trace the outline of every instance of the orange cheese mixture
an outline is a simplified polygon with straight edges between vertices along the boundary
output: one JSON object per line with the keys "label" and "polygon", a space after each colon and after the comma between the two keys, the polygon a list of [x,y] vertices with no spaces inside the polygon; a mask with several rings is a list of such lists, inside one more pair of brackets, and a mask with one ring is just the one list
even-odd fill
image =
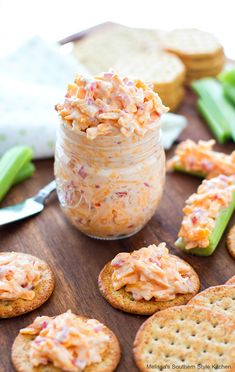
{"label": "orange cheese mixture", "polygon": [[29,257],[23,256],[15,252],[8,252],[10,253],[0,254],[0,300],[14,300],[19,299],[32,300],[35,296],[34,288],[39,282],[41,278],[40,264]]}
{"label": "orange cheese mixture", "polygon": [[172,170],[178,166],[189,172],[198,172],[210,178],[223,174],[229,176],[235,174],[235,151],[232,152],[231,155],[227,155],[221,152],[217,152],[212,149],[215,143],[215,140],[204,141],[200,141],[197,143],[189,139],[188,140],[181,142],[177,147],[175,151],[175,156],[167,162],[167,169]]}
{"label": "orange cheese mixture", "polygon": [[170,255],[165,243],[162,243],[157,246],[153,244],[146,248],[142,248],[131,253],[120,253],[112,260],[111,264],[113,268],[112,281],[114,289],[118,290],[123,287],[126,291],[131,293],[134,299],[138,301],[142,299],[149,300],[154,299],[162,301],[168,301],[174,299],[177,294],[181,294],[192,293],[194,289],[188,275],[190,269],[189,266],[178,260],[177,257]]}
{"label": "orange cheese mixture", "polygon": [[161,114],[167,111],[166,107],[162,103],[159,97],[148,84],[146,84],[139,80],[131,80],[126,77],[120,77],[116,74],[112,72],[107,72],[93,78],[88,78],[78,75],[76,77],[74,83],[69,84],[64,103],[56,105],[56,109],[65,124],[72,127],[76,130],[85,132],[88,138],[93,139],[98,136],[109,135],[115,135],[121,132],[124,136],[129,136],[133,134],[144,135],[146,131],[156,126],[156,122],[159,121]]}
{"label": "orange cheese mixture", "polygon": [[74,83],[69,85],[64,104],[56,106],[61,119],[56,146],[55,163],[55,173],[58,196],[62,207],[69,220],[80,230],[90,236],[101,238],[110,239],[132,235],[142,228],[153,215],[160,200],[163,190],[165,178],[165,157],[161,141],[160,116],[166,110],[157,94],[153,91],[149,85],[137,80],[132,80],[126,77],[119,77],[116,73],[109,72],[93,78],[76,77]]}
{"label": "orange cheese mixture", "polygon": [[207,248],[210,242],[209,238],[212,233],[215,226],[217,216],[224,208],[228,207],[232,199],[235,188],[234,181],[235,183],[235,176],[229,176],[220,175],[220,176],[203,181],[196,193],[195,193],[189,197],[183,210],[184,216],[178,236],[184,239],[185,249],[200,248]]}
{"label": "orange cheese mixture", "polygon": [[109,336],[105,333],[103,324],[94,319],[84,319],[74,314],[69,310],[65,313],[57,316],[53,318],[46,316],[37,317],[33,323],[28,327],[21,330],[20,334],[35,336],[30,346],[30,361],[34,367],[42,365],[47,365],[50,361],[56,367],[66,371],[76,372],[83,370],[88,366],[95,363],[100,363],[102,360],[102,355],[107,349],[109,341]]}

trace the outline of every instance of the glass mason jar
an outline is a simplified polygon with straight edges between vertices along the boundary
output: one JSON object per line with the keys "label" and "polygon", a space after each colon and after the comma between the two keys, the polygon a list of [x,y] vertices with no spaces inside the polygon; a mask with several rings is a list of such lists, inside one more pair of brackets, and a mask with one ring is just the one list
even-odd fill
{"label": "glass mason jar", "polygon": [[142,137],[135,135],[128,137],[122,135],[108,136],[99,136],[92,140],[88,139],[85,133],[77,132],[62,122],[58,131],[55,158],[55,173],[58,196],[62,209],[70,222],[82,232],[91,237],[110,240],[131,236],[140,230],[152,217],[160,201],[163,191],[165,179],[165,156],[161,141],[161,132],[158,124],[154,130],[150,130]]}

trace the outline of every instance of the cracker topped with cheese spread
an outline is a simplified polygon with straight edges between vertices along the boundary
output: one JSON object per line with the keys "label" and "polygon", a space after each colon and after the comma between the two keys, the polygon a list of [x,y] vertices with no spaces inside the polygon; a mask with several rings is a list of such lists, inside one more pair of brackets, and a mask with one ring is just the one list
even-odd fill
{"label": "cracker topped with cheese spread", "polygon": [[49,298],[53,291],[54,287],[54,276],[48,264],[38,258],[28,254],[13,252],[2,252],[0,255],[0,318],[7,318],[17,316],[32,311],[40,306]]}
{"label": "cracker topped with cheese spread", "polygon": [[185,304],[199,291],[200,283],[197,274],[190,265],[178,257],[170,254],[164,243],[160,243],[158,247],[154,244],[129,253],[120,253],[110,262],[104,267],[99,276],[99,288],[101,293],[108,302],[114,307],[126,312],[144,315],[152,314],[155,312],[172,306]]}
{"label": "cracker topped with cheese spread", "polygon": [[120,349],[118,340],[112,331],[104,325],[95,319],[89,319],[77,315],[69,311],[54,317],[44,316],[37,317],[32,324],[25,328],[21,329],[13,344],[12,353],[12,360],[15,367],[18,372],[34,372],[38,371],[45,372],[57,372],[61,371],[74,372],[111,372],[115,370],[120,358]]}

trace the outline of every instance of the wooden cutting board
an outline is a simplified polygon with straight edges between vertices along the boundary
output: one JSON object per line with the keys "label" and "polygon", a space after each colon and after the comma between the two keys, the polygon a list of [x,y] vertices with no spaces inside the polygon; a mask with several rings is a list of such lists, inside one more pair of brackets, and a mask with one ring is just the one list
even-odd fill
{"label": "wooden cutting board", "polygon": [[[222,284],[230,277],[235,274],[235,266],[234,261],[229,255],[225,246],[226,231],[214,255],[210,257],[196,257],[185,254],[175,249],[174,245],[182,218],[182,210],[186,198],[196,190],[201,181],[195,177],[177,173],[167,174],[164,195],[156,213],[144,229],[134,236],[127,239],[109,242],[96,240],[86,237],[70,225],[65,219],[61,211],[55,193],[50,199],[44,212],[35,217],[0,229],[1,252],[8,251],[18,251],[32,254],[46,260],[54,271],[56,278],[56,285],[54,293],[47,303],[37,310],[24,316],[11,319],[0,320],[0,372],[10,372],[14,370],[11,364],[11,348],[13,341],[19,330],[33,321],[36,316],[43,315],[57,315],[71,308],[73,312],[97,319],[111,328],[119,338],[122,349],[122,358],[117,371],[122,372],[132,372],[137,371],[132,356],[132,344],[138,329],[146,317],[127,314],[112,308],[100,295],[97,284],[97,277],[103,266],[119,252],[125,251],[129,252],[150,244],[165,241],[171,252],[178,255],[192,265],[198,273],[201,281],[202,290],[212,285]],[[32,195],[53,179],[53,160],[48,160],[35,162],[37,170],[33,178],[13,188],[1,206],[12,204]],[[178,113],[186,116],[189,124],[185,131],[181,134],[180,141],[189,138],[196,140],[213,138],[211,134],[197,113],[195,108],[196,98],[191,91],[187,90],[186,97]],[[235,149],[235,145],[231,143],[224,146],[217,146],[217,149],[229,153]],[[167,157],[173,156],[173,149],[167,153]],[[230,226],[235,223],[235,216],[230,221]]]}

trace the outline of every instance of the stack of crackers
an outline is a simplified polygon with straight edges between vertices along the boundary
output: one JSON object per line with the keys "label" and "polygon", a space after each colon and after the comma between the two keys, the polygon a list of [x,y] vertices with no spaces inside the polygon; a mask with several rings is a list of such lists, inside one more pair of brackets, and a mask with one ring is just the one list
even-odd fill
{"label": "stack of crackers", "polygon": [[167,33],[164,36],[164,48],[179,57],[186,67],[186,83],[189,84],[194,80],[196,80],[205,77],[218,75],[224,67],[225,57],[223,48],[219,41],[212,35],[206,32],[195,29],[177,29]]}
{"label": "stack of crackers", "polygon": [[185,68],[179,58],[169,53],[163,52],[154,53],[149,51],[148,53],[139,52],[132,55],[126,55],[114,64],[114,70],[121,75],[131,76],[135,78],[139,78],[142,80],[151,82],[154,86],[154,90],[158,93],[164,104],[173,111],[179,106],[184,96],[184,90]]}
{"label": "stack of crackers", "polygon": [[101,30],[95,33],[92,33],[83,39],[74,43],[74,54],[79,61],[93,74],[98,74],[102,71],[106,71],[111,68],[119,74],[141,79],[153,84],[155,90],[161,98],[164,104],[172,110],[176,109],[182,101],[184,94],[184,90],[183,85],[185,77],[185,69],[184,65],[178,57],[164,51],[161,44],[163,37],[163,32],[156,30],[134,29],[117,25],[109,28],[108,32]]}
{"label": "stack of crackers", "polygon": [[158,30],[130,28],[115,24],[102,29],[101,27],[97,32],[92,32],[82,39],[74,43],[74,48],[73,52],[76,58],[89,70],[91,74],[98,74],[113,68],[117,73],[144,80],[153,84],[155,90],[159,95],[165,105],[169,107],[171,111],[175,110],[181,102],[184,96],[184,83],[189,84],[194,80],[209,76],[216,76],[223,68],[225,61],[224,50],[218,40],[211,34],[195,29],[179,29],[166,32]]}
{"label": "stack of crackers", "polygon": [[157,370],[170,370],[176,367],[190,371],[202,368],[235,371],[235,325],[234,321],[235,311],[235,276],[223,285],[211,287],[203,291],[192,298],[186,306],[176,306],[156,313],[143,323],[136,336],[134,343],[134,357],[137,365],[140,371]]}

